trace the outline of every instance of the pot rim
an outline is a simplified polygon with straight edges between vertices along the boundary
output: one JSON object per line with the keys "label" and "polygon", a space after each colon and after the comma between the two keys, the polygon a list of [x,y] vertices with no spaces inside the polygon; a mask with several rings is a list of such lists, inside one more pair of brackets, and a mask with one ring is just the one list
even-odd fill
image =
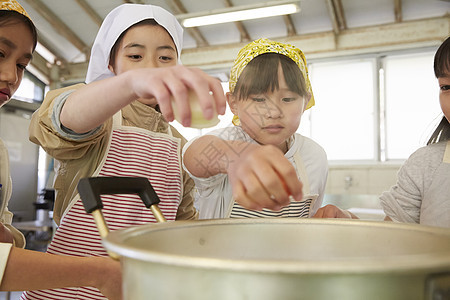
{"label": "pot rim", "polygon": [[345,219],[297,219],[291,218],[279,219],[265,218],[261,219],[224,219],[179,221],[136,226],[111,232],[103,241],[104,246],[110,251],[114,252],[124,259],[135,259],[143,261],[188,268],[215,269],[251,272],[282,273],[301,273],[310,275],[315,274],[332,274],[393,273],[423,273],[423,271],[441,272],[450,270],[450,253],[441,251],[435,253],[403,255],[404,256],[395,255],[391,257],[378,257],[367,260],[367,258],[349,258],[332,260],[322,259],[310,261],[251,260],[214,258],[171,254],[132,246],[125,244],[128,239],[150,231],[171,230],[181,227],[185,228],[191,227],[215,225],[252,224],[268,223],[279,224],[321,224],[347,226],[359,226],[381,228],[394,228],[402,230],[412,230],[437,235],[450,239],[450,229],[416,224],[411,224],[377,221],[372,221]]}

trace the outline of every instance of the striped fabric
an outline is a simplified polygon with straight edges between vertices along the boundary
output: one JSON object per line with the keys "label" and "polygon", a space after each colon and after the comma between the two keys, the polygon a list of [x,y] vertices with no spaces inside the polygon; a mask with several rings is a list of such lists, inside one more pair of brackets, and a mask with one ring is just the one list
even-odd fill
{"label": "striped fabric", "polygon": [[[126,176],[145,177],[149,179],[161,201],[159,207],[168,221],[175,220],[177,211],[182,195],[181,176],[178,143],[164,136],[132,130],[130,128],[114,130],[112,135],[110,147],[105,162],[101,168],[98,176]],[[80,198],[64,217],[48,249],[48,253],[61,255],[84,256],[108,256],[102,245],[93,217],[85,212]],[[132,226],[141,225],[156,221],[150,210],[146,208],[139,197],[133,194],[125,195],[103,195],[102,199],[104,206],[103,213],[109,228],[112,231]],[[20,299],[59,299],[106,299],[96,288],[82,287],[25,292]]]}
{"label": "striped fabric", "polygon": [[308,199],[301,201],[292,201],[289,205],[284,207],[279,211],[275,211],[267,209],[264,209],[261,211],[248,210],[236,202],[235,201],[231,211],[230,218],[289,218],[307,218],[309,217],[312,199]]}

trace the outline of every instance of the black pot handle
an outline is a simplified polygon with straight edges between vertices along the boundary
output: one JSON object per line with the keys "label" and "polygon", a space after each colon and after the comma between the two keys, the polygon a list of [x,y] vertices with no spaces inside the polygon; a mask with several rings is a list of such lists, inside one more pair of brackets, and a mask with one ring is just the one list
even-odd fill
{"label": "black pot handle", "polygon": [[[106,194],[138,194],[146,207],[151,209],[158,222],[164,222],[166,221],[158,206],[160,200],[148,179],[141,177],[92,177],[80,179],[77,188],[84,206],[86,212],[92,214],[95,221],[101,237],[104,238],[108,235],[109,231],[104,217],[101,211],[103,204],[101,200],[101,195]],[[109,252],[110,257],[118,260],[118,256],[114,253]]]}
{"label": "black pot handle", "polygon": [[150,208],[153,204],[157,204],[161,201],[147,178],[139,177],[92,177],[80,179],[77,187],[85,209],[87,213],[91,213],[95,210],[104,208],[100,196],[104,194],[138,194],[147,208]]}

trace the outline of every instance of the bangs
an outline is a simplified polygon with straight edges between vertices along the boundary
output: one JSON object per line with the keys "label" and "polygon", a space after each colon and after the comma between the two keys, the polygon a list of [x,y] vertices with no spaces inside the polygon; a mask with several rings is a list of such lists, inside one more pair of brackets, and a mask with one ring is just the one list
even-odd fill
{"label": "bangs", "polygon": [[301,71],[295,62],[289,58],[283,55],[275,53],[265,53],[254,58],[244,69],[236,84],[235,92],[234,93],[238,100],[247,99],[250,95],[267,93],[268,92],[273,92],[279,88],[278,75],[278,67],[281,66],[285,80],[289,90],[303,96],[307,95],[305,80]]}
{"label": "bangs", "polygon": [[434,62],[434,70],[436,78],[450,76],[450,38],[449,36],[442,44],[438,49],[435,55]]}
{"label": "bangs", "polygon": [[10,24],[14,24],[14,22],[19,22],[25,24],[29,29],[31,33],[33,40],[33,53],[35,49],[37,44],[37,31],[35,26],[33,22],[28,18],[20,13],[15,11],[5,10],[0,10],[0,26],[5,26]]}

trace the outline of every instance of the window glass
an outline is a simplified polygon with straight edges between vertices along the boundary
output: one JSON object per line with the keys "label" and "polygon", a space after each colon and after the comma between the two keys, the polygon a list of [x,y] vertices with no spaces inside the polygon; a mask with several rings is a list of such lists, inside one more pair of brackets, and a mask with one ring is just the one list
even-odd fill
{"label": "window glass", "polygon": [[311,82],[316,102],[314,107],[305,113],[299,132],[309,136],[324,148],[330,160],[375,160],[374,99],[374,60],[357,60],[328,63],[314,63],[309,66]]}
{"label": "window glass", "polygon": [[386,123],[386,159],[405,159],[419,147],[424,146],[435,127],[442,117],[438,99],[439,91],[437,81],[434,75],[433,66],[434,52],[429,53],[398,56],[392,56],[385,58]]}
{"label": "window glass", "polygon": [[[308,68],[315,98],[316,105],[304,113],[298,132],[313,139],[323,147],[331,161],[374,161],[397,160],[404,160],[419,147],[424,146],[435,127],[442,117],[438,99],[439,89],[433,70],[434,49],[420,53],[410,54],[389,54],[383,57],[374,56],[367,58],[363,58],[323,62],[324,61],[310,62]],[[211,130],[231,126],[232,114],[228,107],[226,115],[219,117],[221,121],[216,127],[201,130],[183,127],[174,121],[173,125],[188,139],[204,134]],[[228,92],[228,82],[223,82],[223,89]],[[383,66],[379,71],[377,64]]]}
{"label": "window glass", "polygon": [[44,97],[45,84],[38,79],[33,75],[26,70],[21,83],[19,87],[13,96],[15,99],[23,101],[32,102],[42,102]]}

